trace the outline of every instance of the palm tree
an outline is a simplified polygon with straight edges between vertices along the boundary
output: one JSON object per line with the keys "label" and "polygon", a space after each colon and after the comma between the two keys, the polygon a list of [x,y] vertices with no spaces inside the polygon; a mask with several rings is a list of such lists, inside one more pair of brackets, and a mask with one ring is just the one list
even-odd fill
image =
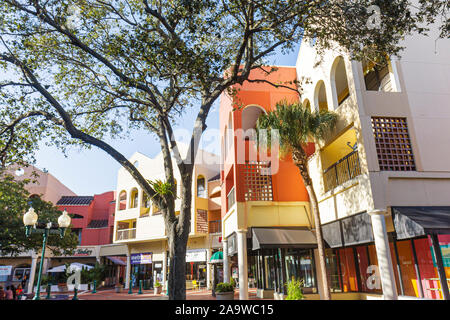
{"label": "palm tree", "polygon": [[308,142],[321,140],[327,132],[331,131],[335,126],[337,119],[337,114],[327,111],[312,111],[298,103],[289,104],[286,100],[278,103],[275,110],[260,116],[257,122],[257,131],[267,130],[267,134],[258,133],[259,144],[263,146],[269,146],[275,137],[271,137],[270,130],[277,130],[281,155],[285,155],[291,153],[294,164],[299,168],[304,184],[308,192],[310,199],[315,223],[316,235],[318,246],[319,262],[323,278],[323,284],[325,293],[324,298],[327,300],[331,300],[326,269],[324,249],[319,209],[317,199],[308,170],[307,155],[304,147],[306,146]]}

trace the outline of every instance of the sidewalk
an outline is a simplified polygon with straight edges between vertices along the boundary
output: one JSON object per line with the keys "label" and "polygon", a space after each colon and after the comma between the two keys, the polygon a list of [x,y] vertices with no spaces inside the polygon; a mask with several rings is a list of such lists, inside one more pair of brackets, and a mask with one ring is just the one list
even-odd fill
{"label": "sidewalk", "polygon": [[[128,294],[128,290],[124,290],[120,293],[116,293],[114,289],[106,288],[108,289],[98,289],[96,293],[92,293],[92,291],[84,291],[78,293],[78,299],[81,300],[168,300],[167,296],[163,294],[155,295],[153,290],[143,290],[143,294],[138,294],[138,290],[134,289],[132,294]],[[187,290],[186,295],[186,300],[216,300],[216,298],[212,296],[211,290]],[[262,300],[256,297],[256,289],[252,288],[249,291],[249,300]],[[235,300],[239,300],[239,292],[237,289],[235,292]],[[69,292],[69,299],[72,299],[73,295],[73,292]],[[46,294],[41,294],[41,299],[45,300]]]}

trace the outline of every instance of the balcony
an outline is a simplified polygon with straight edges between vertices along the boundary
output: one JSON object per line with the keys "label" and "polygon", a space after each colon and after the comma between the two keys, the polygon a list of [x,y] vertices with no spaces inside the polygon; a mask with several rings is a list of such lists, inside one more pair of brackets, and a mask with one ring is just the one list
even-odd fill
{"label": "balcony", "polygon": [[230,191],[227,196],[227,212],[235,203],[235,187],[233,187]]}
{"label": "balcony", "polygon": [[325,170],[323,175],[325,192],[333,189],[347,181],[353,179],[361,174],[361,170],[358,151],[357,150],[350,153],[343,158],[338,161]]}
{"label": "balcony", "polygon": [[222,227],[221,220],[217,220],[213,221],[209,221],[209,227],[208,231],[210,234],[217,233],[221,233],[222,231]]}
{"label": "balcony", "polygon": [[125,229],[117,230],[116,237],[116,241],[124,240],[135,239],[136,237],[136,228],[132,228],[130,229]]}

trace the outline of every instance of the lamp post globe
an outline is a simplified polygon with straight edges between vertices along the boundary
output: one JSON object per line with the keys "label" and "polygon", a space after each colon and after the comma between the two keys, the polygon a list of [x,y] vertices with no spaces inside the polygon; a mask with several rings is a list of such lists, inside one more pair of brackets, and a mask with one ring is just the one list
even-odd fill
{"label": "lamp post globe", "polygon": [[58,224],[60,228],[66,228],[70,226],[71,220],[71,219],[66,210],[64,210],[60,217],[58,219]]}
{"label": "lamp post globe", "polygon": [[34,208],[30,207],[28,211],[24,214],[23,218],[23,222],[25,226],[33,226],[37,223],[38,217],[38,216],[34,210]]}

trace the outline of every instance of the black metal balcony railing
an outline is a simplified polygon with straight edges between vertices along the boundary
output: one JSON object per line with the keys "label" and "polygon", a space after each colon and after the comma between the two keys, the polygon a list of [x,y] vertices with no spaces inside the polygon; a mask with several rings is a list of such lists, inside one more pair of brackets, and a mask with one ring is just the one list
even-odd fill
{"label": "black metal balcony railing", "polygon": [[230,191],[227,196],[227,212],[235,203],[235,187],[233,187]]}
{"label": "black metal balcony railing", "polygon": [[220,233],[222,232],[221,227],[221,220],[216,220],[214,221],[209,221],[209,233]]}
{"label": "black metal balcony railing", "polygon": [[349,154],[334,164],[324,171],[324,180],[325,192],[335,188],[343,183],[356,177],[361,174],[361,170],[358,151],[354,151]]}

